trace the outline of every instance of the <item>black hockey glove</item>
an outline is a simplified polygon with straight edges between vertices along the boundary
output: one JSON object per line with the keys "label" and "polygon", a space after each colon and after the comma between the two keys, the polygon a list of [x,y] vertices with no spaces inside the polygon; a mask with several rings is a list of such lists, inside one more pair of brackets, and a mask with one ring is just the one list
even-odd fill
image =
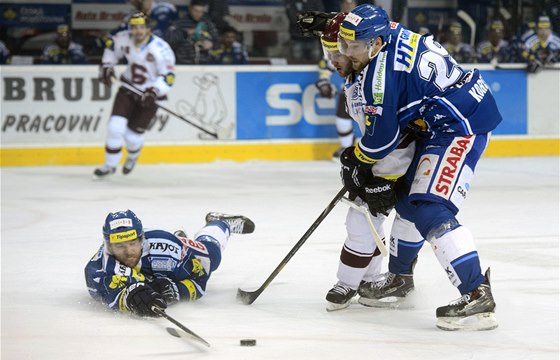
{"label": "black hockey glove", "polygon": [[129,310],[139,316],[157,317],[161,316],[153,310],[154,307],[163,310],[167,308],[167,304],[161,295],[155,291],[149,286],[142,282],[138,282],[129,286],[125,291],[124,298],[124,302]]}
{"label": "black hockey glove", "polygon": [[329,20],[334,17],[338,13],[327,13],[315,11],[307,11],[298,14],[297,17],[296,22],[301,33],[304,37],[320,36],[324,30],[328,21]]}
{"label": "black hockey glove", "polygon": [[372,215],[376,216],[379,214],[388,215],[391,209],[396,205],[397,197],[395,189],[396,185],[395,181],[388,180],[381,177],[374,176],[372,180],[368,180],[364,186],[363,191],[365,194],[365,200],[368,205],[369,210]]}
{"label": "black hockey glove", "polygon": [[157,98],[157,95],[154,89],[150,87],[145,90],[141,98],[141,106],[145,108],[152,106],[153,106]]}
{"label": "black hockey glove", "polygon": [[107,64],[102,64],[99,70],[99,78],[102,83],[109,87],[112,85],[112,78],[116,77],[115,76],[115,73],[113,67]]}
{"label": "black hockey glove", "polygon": [[174,304],[174,303],[178,302],[180,298],[180,294],[177,286],[175,282],[170,279],[166,277],[156,277],[148,283],[153,290],[162,295],[163,298],[168,305]]}
{"label": "black hockey glove", "polygon": [[319,79],[315,82],[315,85],[319,91],[320,96],[323,98],[332,98],[334,94],[333,93],[333,89],[330,83],[327,79],[323,78]]}
{"label": "black hockey glove", "polygon": [[350,194],[350,199],[353,200],[361,191],[371,173],[371,166],[363,163],[358,160],[354,154],[354,146],[346,148],[340,157],[341,165],[341,170],[340,174],[344,186]]}

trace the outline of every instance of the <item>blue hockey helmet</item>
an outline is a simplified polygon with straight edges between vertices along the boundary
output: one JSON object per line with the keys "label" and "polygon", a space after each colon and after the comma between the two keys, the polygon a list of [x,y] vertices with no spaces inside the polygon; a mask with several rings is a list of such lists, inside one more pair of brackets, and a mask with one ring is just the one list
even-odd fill
{"label": "blue hockey helmet", "polygon": [[103,227],[103,234],[106,246],[110,253],[111,251],[111,244],[119,243],[136,240],[144,241],[144,233],[142,223],[133,211],[127,210],[123,211],[112,212],[107,215]]}
{"label": "blue hockey helmet", "polygon": [[340,37],[349,40],[374,40],[378,37],[382,37],[384,42],[387,41],[391,30],[389,17],[384,9],[368,4],[363,4],[353,9],[345,18],[340,27]]}

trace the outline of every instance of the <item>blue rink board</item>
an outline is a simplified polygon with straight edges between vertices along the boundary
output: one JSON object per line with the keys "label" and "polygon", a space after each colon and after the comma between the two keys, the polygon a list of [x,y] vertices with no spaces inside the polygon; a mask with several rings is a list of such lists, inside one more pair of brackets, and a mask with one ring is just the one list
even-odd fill
{"label": "blue rink board", "polygon": [[[306,72],[239,72],[236,77],[237,89],[237,138],[242,140],[257,139],[280,139],[337,138],[335,123],[317,125],[310,117],[334,117],[336,108],[336,100],[329,101],[329,106],[321,108],[318,103],[318,95],[312,96],[315,89],[314,83],[318,77],[318,71]],[[493,71],[480,71],[483,77],[491,88],[504,120],[493,133],[503,135],[518,135],[527,134],[527,73],[522,70],[497,70]],[[339,76],[333,74],[333,79],[338,85],[342,82]]]}

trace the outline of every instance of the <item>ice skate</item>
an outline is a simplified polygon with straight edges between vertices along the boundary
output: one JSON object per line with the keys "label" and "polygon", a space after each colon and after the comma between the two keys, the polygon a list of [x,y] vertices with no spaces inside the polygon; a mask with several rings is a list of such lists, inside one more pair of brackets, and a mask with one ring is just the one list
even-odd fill
{"label": "ice skate", "polygon": [[100,167],[95,169],[94,172],[94,176],[99,179],[106,177],[115,173],[116,172],[116,168],[115,167],[111,167],[107,165],[104,165]]}
{"label": "ice skate", "polygon": [[251,233],[255,230],[255,225],[253,221],[246,217],[241,215],[232,215],[215,212],[211,212],[206,215],[206,222],[217,221],[222,221],[226,223],[229,227],[231,233],[240,234],[244,234]]}
{"label": "ice skate", "polygon": [[327,304],[326,310],[330,312],[343,309],[348,307],[352,298],[356,295],[357,291],[348,287],[344,285],[340,283],[335,284],[333,288],[329,290],[326,296]]}
{"label": "ice skate", "polygon": [[369,282],[361,284],[358,290],[360,297],[357,301],[364,306],[376,307],[408,308],[413,307],[404,300],[410,292],[414,290],[413,274],[394,274],[389,272],[385,274],[385,279],[375,282]]}
{"label": "ice skate", "polygon": [[436,326],[443,330],[491,330],[497,328],[498,324],[495,315],[495,309],[496,305],[491,292],[490,279],[490,269],[488,268],[485,274],[486,280],[479,286],[467,294],[445,306],[437,308],[436,313],[437,321]]}
{"label": "ice skate", "polygon": [[134,169],[136,162],[137,159],[133,159],[127,158],[127,159],[123,166],[122,171],[124,175],[126,175],[130,173]]}
{"label": "ice skate", "polygon": [[413,307],[412,303],[406,299],[407,295],[414,290],[413,270],[418,259],[414,259],[411,265],[411,269],[409,274],[396,274],[388,272],[383,275],[381,280],[364,283],[360,284],[358,291],[360,297],[358,301],[362,305],[374,307],[409,308]]}

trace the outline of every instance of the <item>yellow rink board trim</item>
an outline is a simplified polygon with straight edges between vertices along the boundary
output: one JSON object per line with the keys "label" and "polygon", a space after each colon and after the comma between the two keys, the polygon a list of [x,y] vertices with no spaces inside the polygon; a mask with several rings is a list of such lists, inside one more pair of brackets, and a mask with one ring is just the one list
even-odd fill
{"label": "yellow rink board trim", "polygon": [[[332,154],[339,146],[337,142],[314,143],[271,143],[237,144],[232,142],[228,144],[194,145],[177,145],[169,146],[145,145],[138,163],[148,164],[171,163],[201,163],[217,161],[240,161],[258,160],[287,161],[326,160],[331,159]],[[25,148],[0,148],[0,166],[76,165],[91,165],[102,164],[104,160],[104,147]],[[501,139],[493,138],[484,156],[495,157],[518,156],[560,156],[560,139]]]}

